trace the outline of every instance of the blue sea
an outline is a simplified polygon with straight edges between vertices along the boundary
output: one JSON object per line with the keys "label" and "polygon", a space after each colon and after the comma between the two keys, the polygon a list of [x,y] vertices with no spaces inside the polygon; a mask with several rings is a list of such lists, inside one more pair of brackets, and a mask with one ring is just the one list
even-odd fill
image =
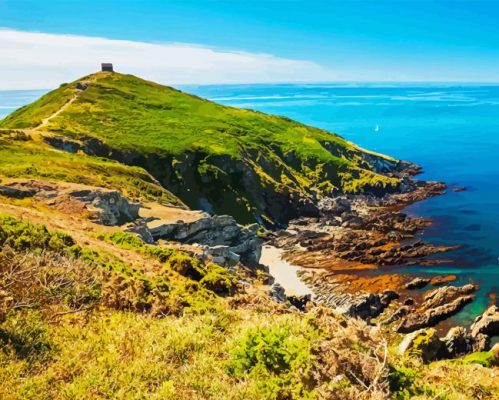
{"label": "blue sea", "polygon": [[[437,243],[462,245],[461,249],[441,256],[452,260],[450,264],[429,267],[417,266],[396,270],[421,274],[457,274],[459,284],[471,281],[481,286],[477,299],[454,318],[454,322],[468,324],[489,304],[496,302],[499,286],[499,86],[452,85],[448,84],[361,84],[302,84],[298,85],[241,85],[185,86],[181,89],[230,106],[247,108],[284,116],[337,133],[363,147],[416,163],[425,169],[420,179],[444,181],[451,187],[466,187],[464,192],[448,191],[445,195],[432,198],[409,207],[408,213],[432,218],[435,224],[422,233],[423,239]],[[0,93],[0,118],[41,95],[45,91],[13,91]]]}

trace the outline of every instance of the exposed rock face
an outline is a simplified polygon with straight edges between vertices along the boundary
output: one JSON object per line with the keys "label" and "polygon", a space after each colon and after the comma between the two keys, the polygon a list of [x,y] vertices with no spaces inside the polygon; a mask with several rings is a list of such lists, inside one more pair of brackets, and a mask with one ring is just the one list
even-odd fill
{"label": "exposed rock face", "polygon": [[473,285],[469,284],[461,287],[446,286],[427,292],[424,296],[424,302],[420,307],[409,314],[399,325],[396,330],[401,333],[407,333],[415,331],[422,328],[434,326],[439,322],[458,312],[467,304],[471,302],[474,298],[472,294],[477,288]]}
{"label": "exposed rock face", "polygon": [[130,202],[118,191],[99,189],[89,190],[80,190],[69,192],[69,196],[74,198],[85,204],[88,211],[91,212],[94,220],[105,225],[121,225],[128,222],[136,220],[139,216],[140,204]]}
{"label": "exposed rock face", "polygon": [[474,322],[471,326],[471,333],[472,337],[476,337],[480,334],[491,336],[499,335],[499,307],[494,305],[485,310],[483,314],[477,317]]}
{"label": "exposed rock face", "polygon": [[253,264],[258,263],[261,253],[262,240],[257,235],[258,225],[254,224],[245,227],[237,224],[234,218],[230,216],[214,216],[202,218],[196,221],[187,223],[180,221],[172,224],[152,223],[148,224],[149,231],[155,240],[161,239],[178,241],[182,243],[192,244],[197,243],[207,246],[206,251],[213,255],[215,263],[217,261],[223,265],[230,264],[233,262],[237,262],[240,256],[241,261],[248,264]]}

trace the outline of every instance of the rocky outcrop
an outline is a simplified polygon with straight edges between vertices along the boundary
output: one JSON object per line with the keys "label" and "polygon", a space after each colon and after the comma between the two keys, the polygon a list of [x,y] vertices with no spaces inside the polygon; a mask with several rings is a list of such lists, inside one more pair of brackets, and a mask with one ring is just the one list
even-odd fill
{"label": "rocky outcrop", "polygon": [[249,264],[254,264],[258,263],[261,253],[262,240],[257,236],[258,226],[255,224],[247,226],[238,225],[232,216],[214,216],[212,217],[205,217],[193,222],[187,222],[179,221],[175,223],[161,223],[161,221],[153,221],[148,224],[148,228],[152,237],[156,240],[160,239],[177,241],[182,243],[191,244],[197,243],[205,246],[205,251],[213,256],[215,262],[225,265],[229,265],[240,260],[244,263]]}
{"label": "rocky outcrop", "polygon": [[91,214],[91,218],[97,222],[106,225],[121,225],[136,220],[139,216],[140,204],[130,202],[118,191],[99,189],[85,189],[81,190],[70,191],[68,195],[84,204],[86,208]]}
{"label": "rocky outcrop", "polygon": [[19,199],[23,199],[28,197],[32,197],[36,194],[36,190],[29,189],[19,188],[8,186],[0,186],[0,195],[3,196]]}
{"label": "rocky outcrop", "polygon": [[386,292],[382,295],[369,293],[364,291],[353,293],[346,291],[343,284],[334,280],[334,275],[325,276],[322,274],[314,274],[313,272],[300,270],[298,273],[303,282],[312,290],[314,302],[330,307],[340,314],[356,317],[366,320],[369,320],[379,315],[383,310],[397,295],[391,291]]}
{"label": "rocky outcrop", "polygon": [[398,349],[401,355],[407,355],[419,357],[425,362],[429,362],[437,359],[442,348],[442,343],[439,339],[435,329],[431,328],[429,329],[421,329],[413,332],[405,336]]}
{"label": "rocky outcrop", "polygon": [[445,337],[441,339],[444,345],[445,353],[445,358],[454,358],[462,356],[469,353],[473,350],[473,341],[471,337],[465,328],[461,326],[457,326],[451,328],[448,332]]}
{"label": "rocky outcrop", "polygon": [[405,289],[409,289],[410,290],[415,289],[419,289],[424,287],[430,283],[430,279],[426,278],[424,278],[416,277],[405,285]]}
{"label": "rocky outcrop", "polygon": [[499,307],[494,305],[486,309],[483,314],[477,317],[473,323],[470,328],[472,337],[477,337],[480,333],[491,337],[492,336],[499,335]]}
{"label": "rocky outcrop", "polygon": [[407,333],[415,331],[422,328],[434,326],[439,322],[458,312],[475,298],[472,293],[477,289],[474,285],[469,284],[461,287],[447,286],[432,290],[426,293],[423,297],[424,301],[419,307],[415,309],[405,318],[402,321],[396,329],[399,333]]}

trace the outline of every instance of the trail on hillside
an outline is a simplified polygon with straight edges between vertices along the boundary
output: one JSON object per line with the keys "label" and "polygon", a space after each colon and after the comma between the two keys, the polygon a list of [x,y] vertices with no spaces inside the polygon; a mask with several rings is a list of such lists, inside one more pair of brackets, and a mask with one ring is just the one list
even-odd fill
{"label": "trail on hillside", "polygon": [[90,83],[95,81],[95,78],[83,83],[87,85],[86,87],[82,88],[78,88],[76,93],[72,96],[70,100],[66,102],[66,103],[53,113],[46,118],[41,120],[43,121],[39,124],[39,125],[32,129],[34,131],[38,131],[42,128],[46,126],[50,121],[61,113],[68,107],[78,98],[81,93],[85,91]]}
{"label": "trail on hillside", "polygon": [[78,91],[73,97],[60,108],[48,117],[42,120],[42,121],[39,125],[34,128],[33,127],[33,131],[38,131],[42,128],[46,126],[50,121],[62,112],[74,102],[78,97],[81,92],[82,91]]}

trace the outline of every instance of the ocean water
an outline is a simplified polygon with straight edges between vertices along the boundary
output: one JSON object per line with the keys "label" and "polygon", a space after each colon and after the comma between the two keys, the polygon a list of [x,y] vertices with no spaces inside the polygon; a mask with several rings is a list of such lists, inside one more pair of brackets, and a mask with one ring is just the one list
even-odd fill
{"label": "ocean water", "polygon": [[[454,322],[468,324],[489,304],[496,301],[499,287],[499,86],[486,86],[434,84],[404,85],[370,84],[324,84],[308,85],[237,85],[185,86],[181,89],[227,105],[252,109],[288,117],[335,132],[363,147],[416,163],[425,169],[420,179],[444,181],[451,187],[466,187],[466,191],[457,193],[450,190],[445,194],[410,206],[407,211],[413,214],[433,218],[434,225],[421,234],[423,238],[436,243],[462,245],[461,249],[438,256],[451,260],[449,264],[429,267],[416,266],[397,269],[396,272],[409,272],[421,274],[457,274],[459,284],[471,281],[481,286],[476,300],[454,318]],[[41,95],[45,91],[18,91],[14,92],[0,92],[0,118]]]}

